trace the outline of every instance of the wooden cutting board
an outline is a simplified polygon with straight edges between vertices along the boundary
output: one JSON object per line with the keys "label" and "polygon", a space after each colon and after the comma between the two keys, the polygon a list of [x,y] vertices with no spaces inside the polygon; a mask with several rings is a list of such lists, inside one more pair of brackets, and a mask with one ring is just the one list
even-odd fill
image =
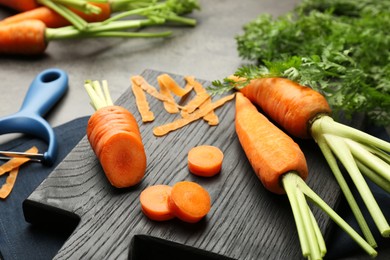
{"label": "wooden cutting board", "polygon": [[[273,194],[264,189],[261,183],[254,173],[240,145],[234,129],[234,100],[217,109],[216,113],[220,119],[220,125],[211,127],[201,119],[163,137],[155,137],[152,132],[154,127],[174,120],[179,116],[166,113],[161,102],[149,96],[150,106],[156,117],[153,123],[142,123],[140,119],[130,87],[129,86],[116,102],[133,112],[139,122],[148,161],[147,171],[144,179],[138,186],[127,189],[116,189],[109,184],[95,155],[91,149],[86,136],[80,142],[39,187],[30,195],[23,205],[26,220],[33,224],[51,225],[53,229],[73,228],[73,232],[58,253],[54,259],[149,259],[162,254],[173,259],[192,259],[212,259],[221,258],[246,259],[301,259],[301,252],[295,225],[287,196]],[[166,184],[170,185],[183,180],[198,182],[209,191],[212,199],[212,210],[201,222],[194,224],[188,224],[176,219],[164,222],[154,222],[145,217],[141,211],[139,203],[140,191],[153,184]],[[336,204],[341,193],[320,151],[312,140],[297,140],[307,158],[310,173],[308,185],[333,208]],[[222,170],[219,175],[211,178],[202,178],[191,175],[187,168],[186,155],[191,147],[204,144],[215,145],[223,151],[225,156]],[[331,223],[328,217],[315,207],[314,214],[325,236]],[[147,70],[142,74],[150,84],[158,87],[156,77],[163,72]],[[182,87],[185,83],[183,76],[170,74]],[[206,86],[211,83],[199,79]]]}

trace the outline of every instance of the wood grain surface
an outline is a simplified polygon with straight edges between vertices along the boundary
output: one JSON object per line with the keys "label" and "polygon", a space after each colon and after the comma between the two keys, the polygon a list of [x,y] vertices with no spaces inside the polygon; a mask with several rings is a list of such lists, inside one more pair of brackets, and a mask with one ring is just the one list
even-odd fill
{"label": "wood grain surface", "polygon": [[[236,137],[234,126],[234,100],[217,109],[216,113],[220,119],[220,125],[212,127],[200,120],[162,137],[155,137],[152,132],[155,126],[172,121],[179,116],[166,113],[161,102],[148,96],[152,110],[156,117],[154,122],[145,124],[141,121],[129,86],[116,102],[133,112],[139,122],[148,161],[147,171],[144,179],[138,186],[127,189],[112,188],[107,179],[85,136],[80,142],[49,176],[29,197],[23,204],[26,221],[31,223],[51,225],[55,228],[74,228],[73,232],[54,259],[135,259],[134,252],[142,250],[136,246],[142,241],[155,238],[171,245],[172,251],[179,250],[178,245],[233,259],[301,259],[300,247],[291,209],[286,196],[273,194],[264,189],[261,183],[254,173]],[[186,224],[177,219],[160,223],[152,221],[145,217],[141,211],[139,203],[140,192],[148,186],[155,184],[166,184],[170,185],[183,180],[194,181],[204,186],[210,193],[212,200],[212,209],[205,219],[195,224]],[[333,208],[338,201],[340,191],[334,178],[314,141],[310,140],[297,140],[307,158],[310,173],[308,185]],[[216,145],[224,152],[225,156],[221,174],[211,178],[201,178],[190,174],[187,168],[186,156],[191,147],[205,144]],[[330,222],[329,218],[315,207],[314,214],[322,231],[326,235]],[[156,78],[161,72],[147,69],[142,75],[154,86],[158,86]],[[180,83],[184,87],[184,80],[182,76],[170,74]],[[153,251],[152,242],[148,250]],[[206,85],[211,83],[199,80]]]}

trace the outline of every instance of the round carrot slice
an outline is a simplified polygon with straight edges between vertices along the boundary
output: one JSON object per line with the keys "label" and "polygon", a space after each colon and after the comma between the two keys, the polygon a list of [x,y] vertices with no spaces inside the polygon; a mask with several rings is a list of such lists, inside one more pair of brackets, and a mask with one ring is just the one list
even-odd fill
{"label": "round carrot slice", "polygon": [[221,171],[224,155],[222,151],[218,147],[207,145],[201,145],[203,146],[198,146],[191,148],[188,154],[188,167],[191,173],[196,175],[205,177],[209,177],[213,176],[217,174]]}
{"label": "round carrot slice", "polygon": [[171,195],[169,199],[169,207],[171,211],[177,217],[181,220],[190,223],[195,223],[201,220],[210,211],[211,205],[211,199],[208,191],[198,184],[194,182],[187,181],[183,181],[177,183],[173,186],[171,191]]}
{"label": "round carrot slice", "polygon": [[165,185],[154,185],[148,187],[141,192],[140,198],[140,202],[142,211],[149,219],[157,221],[163,221],[173,219],[175,216],[171,211],[168,203],[172,188],[171,186]]}

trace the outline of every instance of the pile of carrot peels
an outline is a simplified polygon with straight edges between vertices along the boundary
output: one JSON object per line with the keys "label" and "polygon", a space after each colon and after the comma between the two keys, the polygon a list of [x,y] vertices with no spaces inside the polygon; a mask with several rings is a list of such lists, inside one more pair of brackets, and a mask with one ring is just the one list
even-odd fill
{"label": "pile of carrot peels", "polygon": [[[0,166],[0,176],[5,175],[3,174],[9,173],[4,184],[1,186],[0,191],[0,198],[2,199],[6,199],[10,194],[16,182],[17,176],[18,175],[20,166],[21,166],[26,163],[31,159],[27,158],[13,158],[8,161]],[[34,146],[33,147],[27,150],[26,153],[38,153],[38,149]]]}
{"label": "pile of carrot peels", "polygon": [[[165,111],[171,114],[180,114],[180,118],[168,123],[156,127],[152,130],[155,136],[163,136],[169,133],[200,119],[205,120],[209,125],[214,126],[218,125],[219,121],[218,117],[213,110],[215,110],[234,98],[235,94],[227,95],[214,101],[213,102],[212,97],[202,85],[201,83],[192,76],[185,76],[186,85],[182,88],[169,74],[162,74],[157,77],[157,79],[159,86],[159,90],[146,81],[141,75],[131,76],[132,90],[136,100],[137,107],[143,122],[151,122],[155,119],[154,114],[151,110],[145,92],[163,103]],[[184,105],[179,105],[176,101],[173,95],[182,98],[188,95],[193,89],[196,95]]]}

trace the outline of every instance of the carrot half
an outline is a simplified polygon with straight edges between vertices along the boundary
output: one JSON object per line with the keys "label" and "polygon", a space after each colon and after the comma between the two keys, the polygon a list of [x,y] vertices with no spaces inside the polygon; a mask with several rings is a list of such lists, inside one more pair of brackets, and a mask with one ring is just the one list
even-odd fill
{"label": "carrot half", "polygon": [[138,125],[133,115],[126,109],[122,107],[113,105],[108,90],[107,84],[103,84],[103,91],[98,81],[87,81],[85,87],[91,99],[96,111],[91,115],[86,129],[88,140],[102,167],[108,180],[114,187],[121,188],[131,187],[139,183],[143,178],[146,170],[147,160],[145,151]]}
{"label": "carrot half", "polygon": [[148,187],[141,192],[140,197],[140,201],[142,212],[149,218],[156,221],[164,221],[169,220],[174,218],[176,216],[172,212],[169,207],[169,199],[171,195],[172,187],[167,185],[154,185]]}
{"label": "carrot half", "polygon": [[[72,23],[58,13],[52,9],[48,7],[44,6],[39,6],[39,7],[26,11],[13,15],[4,19],[0,21],[0,25],[9,24],[31,19],[38,20],[42,21],[48,28],[57,28],[66,26]],[[107,3],[90,3],[93,5],[99,7],[101,11],[98,14],[96,13],[87,14],[71,7],[69,9],[87,22],[99,22],[103,21],[107,19],[111,16],[110,5]]]}
{"label": "carrot half", "polygon": [[192,223],[198,222],[207,215],[211,208],[211,198],[208,191],[198,184],[194,182],[187,181],[183,181],[177,183],[172,187],[171,194],[169,198],[169,207],[171,211],[176,217],[185,222]]}
{"label": "carrot half", "polygon": [[259,113],[255,106],[245,97],[241,93],[236,93],[236,108],[235,121],[236,133],[248,159],[257,175],[265,187],[270,191],[277,194],[284,194],[285,191],[281,183],[281,177],[288,172],[296,172],[305,180],[308,175],[308,171],[305,157],[298,145],[291,138],[269,121],[266,117]]}
{"label": "carrot half", "polygon": [[261,107],[263,111],[284,128],[291,134],[297,137],[304,138],[310,138],[310,122],[316,117],[321,114],[330,114],[331,110],[324,96],[308,87],[302,86],[290,80],[282,78],[264,78],[251,81],[250,84],[239,90],[247,97],[247,98]]}
{"label": "carrot half", "polygon": [[224,155],[222,151],[218,147],[209,145],[201,145],[192,148],[189,150],[187,158],[189,171],[195,175],[205,177],[210,177],[218,174],[221,170],[223,162]]}

